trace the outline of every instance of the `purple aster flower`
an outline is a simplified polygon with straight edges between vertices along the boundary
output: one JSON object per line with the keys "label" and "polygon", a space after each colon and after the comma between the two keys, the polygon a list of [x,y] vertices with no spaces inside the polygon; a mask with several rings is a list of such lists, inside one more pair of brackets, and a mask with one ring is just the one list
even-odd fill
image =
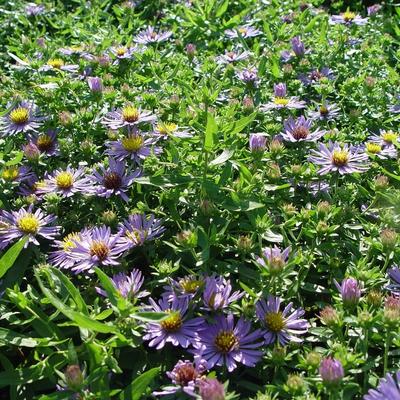
{"label": "purple aster flower", "polygon": [[169,122],[160,122],[154,127],[153,134],[154,136],[158,138],[166,139],[170,137],[187,138],[194,136],[188,131],[184,129],[181,130],[175,123]]}
{"label": "purple aster flower", "polygon": [[257,87],[258,85],[259,80],[258,76],[258,72],[256,68],[247,68],[237,72],[236,76],[243,82],[247,85],[253,87]]}
{"label": "purple aster flower", "polygon": [[261,153],[265,151],[267,138],[262,134],[251,134],[249,140],[249,147],[251,152],[256,153]]}
{"label": "purple aster flower", "polygon": [[45,118],[39,115],[39,111],[35,104],[29,101],[22,101],[5,114],[4,116],[0,117],[0,132],[5,136],[13,135],[17,134],[21,132],[36,131],[40,126]]}
{"label": "purple aster flower", "polygon": [[352,306],[358,303],[361,296],[361,288],[357,280],[353,278],[345,278],[339,286],[338,282],[334,279],[334,283],[341,295],[342,301],[345,306]]}
{"label": "purple aster flower", "polygon": [[202,400],[225,400],[225,388],[223,384],[219,382],[216,378],[205,378],[198,381],[199,394]]}
{"label": "purple aster flower", "polygon": [[311,150],[311,155],[308,160],[321,167],[318,173],[322,175],[332,172],[338,171],[340,175],[358,172],[359,173],[365,172],[369,168],[368,161],[368,155],[358,147],[350,146],[347,144],[342,144],[329,142],[327,147],[324,143],[319,143],[319,151]]}
{"label": "purple aster flower", "polygon": [[195,391],[198,382],[207,369],[205,360],[201,360],[195,363],[195,364],[187,360],[183,361],[180,359],[173,369],[173,370],[166,373],[168,377],[172,382],[173,386],[168,386],[163,388],[162,392],[153,392],[153,395],[158,396],[167,395],[171,395],[179,392],[183,392],[192,397],[196,397]]}
{"label": "purple aster flower", "polygon": [[144,123],[150,123],[156,121],[156,116],[149,111],[141,110],[131,105],[127,105],[121,109],[119,109],[110,112],[103,118],[102,123],[107,127],[113,130],[117,130],[124,127],[132,128],[136,128],[139,124]]}
{"label": "purple aster flower", "polygon": [[56,138],[56,130],[49,130],[45,133],[35,134],[29,135],[29,139],[39,150],[42,154],[46,154],[47,156],[51,156],[59,154],[58,147],[58,142]]}
{"label": "purple aster flower", "polygon": [[[117,274],[112,277],[111,281],[116,290],[125,298],[129,299],[140,298],[144,297],[150,294],[149,292],[145,291],[140,291],[141,286],[143,285],[144,279],[140,270],[136,269],[133,269],[129,276],[122,272]],[[96,292],[105,297],[108,297],[106,291],[100,288],[96,287]]]}
{"label": "purple aster flower", "polygon": [[230,373],[237,367],[237,363],[241,363],[249,367],[254,367],[256,363],[260,360],[263,353],[259,348],[263,345],[263,341],[257,341],[262,339],[262,332],[258,329],[250,334],[251,323],[241,317],[235,325],[233,313],[228,315],[216,315],[214,324],[207,324],[201,331],[197,332],[194,354],[198,357],[207,361],[209,370],[216,365],[219,366],[226,365]]}
{"label": "purple aster flower", "polygon": [[36,16],[40,15],[44,13],[45,9],[44,5],[41,5],[33,3],[27,3],[25,7],[25,14],[28,16]]}
{"label": "purple aster flower", "polygon": [[276,246],[272,247],[274,248],[268,247],[270,248],[263,248],[263,252],[261,257],[257,257],[256,261],[262,266],[267,269],[272,273],[280,272],[286,266],[289,255],[291,250],[290,246],[282,251]]}
{"label": "purple aster flower", "polygon": [[13,211],[9,212],[5,210],[0,211],[1,224],[0,225],[0,249],[4,249],[6,247],[12,242],[26,236],[29,238],[25,246],[26,248],[30,242],[34,243],[36,245],[40,245],[36,238],[39,236],[52,241],[59,232],[60,226],[51,226],[56,220],[56,216],[52,215],[45,215],[42,210],[38,209],[33,213],[33,204],[28,209],[22,208],[17,211]]}
{"label": "purple aster flower", "polygon": [[244,294],[239,291],[232,292],[232,286],[229,280],[225,280],[223,276],[214,277],[216,276],[212,276],[205,279],[205,285],[203,293],[203,299],[204,305],[206,310],[213,311],[217,311],[221,310],[225,308],[231,303],[240,299]]}
{"label": "purple aster flower", "polygon": [[155,142],[155,138],[149,138],[145,139],[142,135],[134,133],[126,136],[119,140],[106,143],[107,151],[106,149],[106,154],[115,158],[116,160],[121,161],[125,159],[131,159],[138,165],[149,156],[153,153],[153,154],[157,155],[161,154],[162,150],[159,146],[152,146]]}
{"label": "purple aster flower", "polygon": [[9,167],[5,167],[1,172],[1,178],[6,182],[20,183],[24,183],[36,177],[37,178],[35,173],[32,171],[31,167],[23,166],[19,166],[13,165]]}
{"label": "purple aster flower", "polygon": [[369,154],[374,155],[381,159],[397,158],[397,150],[395,146],[382,146],[382,145],[375,142],[366,142],[364,146],[365,151]]}
{"label": "purple aster flower", "polygon": [[162,287],[165,291],[163,297],[167,298],[171,301],[175,297],[187,297],[191,299],[195,296],[204,285],[204,279],[201,277],[197,277],[193,275],[189,275],[177,280],[171,278],[169,281],[171,283],[167,286]]}
{"label": "purple aster flower", "polygon": [[104,90],[103,89],[102,79],[98,77],[88,77],[87,81],[90,89],[93,93],[100,93]]}
{"label": "purple aster flower", "polygon": [[188,299],[175,297],[169,302],[167,298],[163,297],[156,303],[153,299],[149,299],[153,311],[158,312],[164,312],[169,315],[159,323],[149,323],[146,327],[146,333],[142,339],[146,341],[150,341],[148,345],[154,347],[158,350],[164,347],[166,343],[172,343],[173,346],[179,346],[186,348],[193,344],[195,339],[195,335],[199,333],[202,329],[204,321],[203,318],[186,319],[188,308]]}
{"label": "purple aster flower", "polygon": [[284,309],[283,311],[280,311],[281,299],[270,295],[266,302],[264,299],[260,300],[256,303],[256,315],[266,329],[264,336],[265,344],[269,345],[277,342],[281,345],[285,345],[292,341],[300,343],[302,340],[296,336],[308,332],[309,324],[307,320],[300,318],[305,314],[303,309],[292,310],[293,303],[289,303]]}
{"label": "purple aster flower", "polygon": [[294,109],[300,109],[305,107],[305,102],[300,100],[296,97],[287,97],[287,93],[286,84],[280,83],[274,85],[274,97],[272,101],[268,103],[261,106],[260,109],[262,111],[269,111],[273,109],[279,109],[283,108]]}
{"label": "purple aster flower", "polygon": [[84,54],[84,47],[82,46],[70,46],[72,47],[61,48],[57,51],[60,53],[66,56],[71,56],[76,55],[80,56],[80,55]]}
{"label": "purple aster flower", "polygon": [[288,62],[293,58],[293,54],[292,52],[287,50],[284,50],[280,52],[280,59],[283,63],[287,63]]}
{"label": "purple aster flower", "polygon": [[382,8],[382,5],[380,4],[374,4],[374,5],[367,7],[367,15],[369,16],[373,16],[379,12]]}
{"label": "purple aster flower", "polygon": [[291,40],[292,50],[297,57],[303,57],[306,52],[305,46],[300,37],[298,36],[291,38]]}
{"label": "purple aster flower", "polygon": [[156,32],[153,27],[149,26],[148,28],[137,35],[134,39],[135,42],[141,44],[145,45],[149,44],[158,43],[165,41],[171,37],[173,32],[169,31],[158,33]]}
{"label": "purple aster flower", "polygon": [[231,39],[234,39],[239,38],[239,35],[244,38],[247,39],[245,38],[255,37],[260,35],[263,33],[258,29],[257,29],[250,25],[245,25],[243,26],[238,27],[235,29],[229,29],[225,31],[226,36]]}
{"label": "purple aster flower", "polygon": [[319,82],[325,80],[333,80],[335,77],[331,69],[325,67],[321,69],[315,69],[310,72],[311,73],[305,74],[300,74],[299,76],[299,80],[305,85],[311,85]]}
{"label": "purple aster flower", "polygon": [[84,176],[85,172],[83,167],[76,169],[67,166],[67,168],[63,170],[61,169],[57,170],[52,174],[48,176],[38,188],[37,193],[40,194],[55,193],[63,197],[70,197],[79,192],[86,192],[88,187],[90,183],[88,178]]}
{"label": "purple aster flower", "polygon": [[154,218],[154,215],[146,216],[146,214],[132,214],[125,220],[119,226],[119,244],[127,250],[137,246],[142,246],[146,241],[150,241],[160,236],[166,230],[162,225],[162,220]]}
{"label": "purple aster flower", "polygon": [[309,111],[309,117],[314,120],[328,121],[336,119],[340,113],[340,111],[338,107],[334,104],[330,104],[326,102],[326,103],[320,105],[316,111]]}
{"label": "purple aster flower", "polygon": [[393,283],[387,286],[387,288],[393,292],[393,293],[398,294],[400,293],[400,270],[397,265],[395,265],[389,269],[387,273],[389,277]]}
{"label": "purple aster flower", "polygon": [[375,134],[369,137],[370,141],[379,145],[383,147],[384,148],[391,147],[395,147],[395,143],[400,143],[400,138],[398,134],[391,130],[380,130],[378,135]]}
{"label": "purple aster flower", "polygon": [[126,193],[129,187],[134,181],[137,178],[141,176],[142,172],[138,169],[132,172],[130,170],[126,171],[124,162],[109,158],[109,167],[107,168],[100,164],[99,170],[95,170],[89,178],[93,186],[92,188],[87,188],[88,192],[94,193],[98,196],[108,198],[114,195],[120,196],[125,201],[128,203],[129,199]]}
{"label": "purple aster flower", "polygon": [[113,235],[110,228],[105,226],[96,227],[85,232],[81,232],[79,239],[72,239],[74,245],[70,250],[70,257],[73,262],[73,266],[70,267],[71,271],[77,274],[83,272],[93,273],[96,266],[114,266],[119,264],[118,260],[121,256],[124,250],[118,243],[119,235]]}
{"label": "purple aster flower", "polygon": [[343,379],[344,375],[344,370],[342,365],[340,361],[334,358],[329,357],[322,360],[319,368],[319,372],[324,383],[330,385],[335,385],[339,383]]}
{"label": "purple aster flower", "polygon": [[122,60],[127,60],[131,59],[134,55],[134,53],[139,52],[139,49],[136,47],[117,46],[115,47],[110,48],[110,53],[114,55],[116,59],[115,60],[113,64],[116,65]]}
{"label": "purple aster flower", "polygon": [[367,24],[368,20],[368,18],[363,18],[359,15],[355,13],[348,10],[348,11],[344,12],[339,15],[334,15],[330,17],[330,21],[332,24],[357,25],[363,25]]}
{"label": "purple aster flower", "polygon": [[216,58],[217,63],[221,65],[232,63],[240,61],[247,59],[250,55],[249,51],[244,51],[240,53],[238,52],[230,51],[226,51],[225,54],[221,55]]}
{"label": "purple aster flower", "polygon": [[325,130],[321,130],[318,128],[312,132],[310,131],[312,124],[312,119],[307,119],[303,116],[301,116],[295,120],[291,117],[284,122],[284,132],[281,132],[281,136],[285,141],[294,142],[306,141],[310,142],[314,142],[320,139],[326,132]]}
{"label": "purple aster flower", "polygon": [[379,386],[375,389],[370,389],[368,393],[363,398],[363,400],[400,400],[400,370],[393,375],[388,373],[385,378],[380,379]]}
{"label": "purple aster flower", "polygon": [[65,64],[64,60],[63,60],[59,58],[55,58],[53,59],[49,59],[46,64],[39,68],[39,71],[43,72],[52,71],[75,72],[79,69],[79,65],[73,64]]}

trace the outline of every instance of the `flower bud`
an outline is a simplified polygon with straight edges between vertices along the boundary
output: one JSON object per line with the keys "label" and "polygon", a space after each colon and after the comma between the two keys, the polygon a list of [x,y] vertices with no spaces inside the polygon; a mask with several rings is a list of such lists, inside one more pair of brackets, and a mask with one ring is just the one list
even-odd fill
{"label": "flower bud", "polygon": [[325,306],[321,311],[319,316],[321,320],[326,326],[331,327],[338,325],[338,324],[340,320],[339,316],[336,310],[331,306]]}
{"label": "flower bud", "polygon": [[249,96],[247,96],[243,98],[242,107],[243,105],[243,110],[246,112],[252,112],[254,109],[254,103],[253,99]]}
{"label": "flower bud", "polygon": [[353,306],[358,303],[361,296],[361,289],[357,280],[353,278],[345,278],[340,286],[335,280],[334,282],[340,293],[342,298],[343,304],[346,306]]}
{"label": "flower bud", "polygon": [[38,147],[33,143],[27,143],[23,148],[23,150],[24,154],[28,161],[33,162],[37,162],[40,156],[40,151]]}
{"label": "flower bud", "polygon": [[294,374],[290,374],[287,379],[286,384],[287,387],[289,392],[293,394],[298,394],[304,391],[305,387],[305,383],[303,379],[300,375]]}
{"label": "flower bud", "polygon": [[397,234],[394,230],[390,229],[385,229],[381,232],[380,237],[384,250],[390,250],[394,248],[396,244],[397,240]]}
{"label": "flower bud", "polygon": [[336,385],[340,383],[344,376],[344,370],[342,365],[340,361],[334,358],[329,357],[324,359],[323,359],[320,365],[319,370],[323,383],[327,385]]}
{"label": "flower bud", "polygon": [[69,389],[73,391],[78,391],[81,389],[84,379],[82,372],[79,366],[80,365],[68,365],[65,372],[65,377],[66,383]]}
{"label": "flower bud", "polygon": [[372,290],[367,294],[366,299],[367,304],[372,306],[376,308],[381,306],[382,300],[382,293],[376,290]]}
{"label": "flower bud", "polygon": [[262,153],[265,151],[266,147],[266,138],[264,135],[260,134],[251,134],[250,136],[249,143],[249,147],[251,152],[256,153]]}
{"label": "flower bud", "polygon": [[205,379],[200,379],[198,384],[199,388],[199,393],[202,400],[225,400],[225,390],[224,385],[214,378],[203,378]]}
{"label": "flower bud", "polygon": [[384,317],[387,323],[391,324],[395,324],[397,325],[400,319],[400,298],[392,296],[388,296],[385,300],[384,311]]}
{"label": "flower bud", "polygon": [[251,237],[247,235],[240,235],[238,239],[237,240],[237,247],[238,251],[245,254],[250,252],[253,246],[253,243]]}
{"label": "flower bud", "polygon": [[101,93],[103,90],[103,84],[101,78],[97,77],[89,77],[88,80],[88,85],[90,89],[93,93]]}
{"label": "flower bud", "polygon": [[186,53],[189,59],[189,60],[193,60],[194,57],[196,53],[196,46],[194,44],[190,43],[186,45]]}
{"label": "flower bud", "polygon": [[277,155],[282,153],[284,149],[284,146],[282,142],[281,144],[281,141],[277,139],[273,139],[270,143],[269,146],[269,150],[272,155]]}
{"label": "flower bud", "polygon": [[114,211],[110,210],[107,210],[103,212],[100,219],[102,223],[108,226],[112,227],[116,225],[118,221],[118,217],[116,213]]}
{"label": "flower bud", "polygon": [[318,214],[322,217],[326,216],[330,211],[331,210],[331,206],[329,202],[325,201],[320,201],[317,206],[317,210]]}
{"label": "flower bud", "polygon": [[182,231],[176,235],[176,239],[178,243],[186,247],[193,247],[193,248],[197,246],[197,235],[196,233],[191,231],[192,230],[185,230],[183,231]]}
{"label": "flower bud", "polygon": [[318,353],[314,351],[312,351],[307,354],[306,361],[307,365],[314,369],[318,367],[320,365],[321,359],[321,355]]}
{"label": "flower bud", "polygon": [[384,175],[378,175],[375,179],[374,183],[375,185],[375,189],[377,190],[381,190],[386,189],[389,185],[389,179]]}

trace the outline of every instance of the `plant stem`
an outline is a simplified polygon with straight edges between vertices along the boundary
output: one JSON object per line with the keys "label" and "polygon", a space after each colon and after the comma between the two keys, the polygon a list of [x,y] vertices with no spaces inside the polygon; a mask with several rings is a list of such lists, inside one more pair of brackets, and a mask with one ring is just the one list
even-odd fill
{"label": "plant stem", "polygon": [[391,338],[390,332],[388,328],[386,331],[385,345],[384,350],[384,360],[383,371],[383,375],[386,375],[388,366],[388,355],[390,346]]}

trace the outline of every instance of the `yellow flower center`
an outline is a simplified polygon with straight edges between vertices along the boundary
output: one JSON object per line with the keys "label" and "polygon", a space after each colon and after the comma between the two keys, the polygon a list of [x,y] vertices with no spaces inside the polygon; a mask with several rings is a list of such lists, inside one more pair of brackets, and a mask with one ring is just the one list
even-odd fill
{"label": "yellow flower center", "polygon": [[382,139],[386,142],[392,144],[397,140],[398,136],[397,134],[392,131],[387,131],[382,134]]}
{"label": "yellow flower center", "polygon": [[156,129],[161,135],[165,135],[166,136],[172,134],[177,129],[177,125],[174,123],[164,122],[166,123],[162,122],[161,123],[157,125]]}
{"label": "yellow flower center", "polygon": [[272,332],[280,332],[285,326],[284,318],[283,317],[281,312],[270,312],[265,315],[265,322],[268,329]]}
{"label": "yellow flower center", "polygon": [[63,243],[62,245],[63,249],[65,252],[69,252],[69,251],[77,246],[75,242],[79,240],[79,233],[75,232],[73,232],[69,234],[63,239]]}
{"label": "yellow flower center", "polygon": [[242,35],[247,33],[248,29],[244,27],[239,28],[238,30]]}
{"label": "yellow flower center", "polygon": [[23,107],[19,107],[11,111],[9,116],[11,120],[14,124],[21,125],[27,123],[29,119],[29,111],[27,108]]}
{"label": "yellow flower center", "polygon": [[347,164],[349,159],[349,154],[347,150],[335,150],[333,153],[332,157],[332,161],[334,165],[339,166],[343,166]]}
{"label": "yellow flower center", "polygon": [[347,11],[342,15],[345,21],[350,21],[354,20],[354,19],[356,16],[355,12]]}
{"label": "yellow flower center", "polygon": [[30,213],[28,213],[22,217],[18,219],[17,224],[18,229],[25,234],[36,234],[38,230],[40,225],[39,221],[37,217]]}
{"label": "yellow flower center", "polygon": [[138,121],[139,117],[139,110],[133,106],[127,106],[123,108],[122,113],[123,119],[128,122],[134,122]]}
{"label": "yellow flower center", "polygon": [[7,168],[2,171],[2,178],[7,181],[11,181],[9,182],[16,180],[19,176],[19,168],[14,166]]}
{"label": "yellow flower center", "polygon": [[127,53],[127,48],[123,46],[121,46],[117,48],[116,51],[116,52],[118,56],[122,56],[125,55],[126,51]]}
{"label": "yellow flower center", "polygon": [[369,142],[369,143],[366,144],[366,147],[367,151],[373,154],[375,154],[379,153],[382,149],[382,147],[378,144]]}
{"label": "yellow flower center", "polygon": [[319,111],[321,115],[327,115],[329,112],[327,107],[325,106],[320,106]]}
{"label": "yellow flower center", "polygon": [[186,293],[195,293],[200,286],[202,286],[202,281],[198,280],[182,279],[179,282],[179,283],[181,287],[184,291]]}
{"label": "yellow flower center", "polygon": [[58,59],[52,59],[48,60],[47,64],[52,67],[56,69],[60,69],[63,65],[64,67],[64,61],[62,59]]}
{"label": "yellow flower center", "polygon": [[134,230],[132,231],[126,231],[125,235],[133,242],[136,243],[141,243],[143,239],[144,240],[146,236],[146,232],[143,232],[144,236],[143,238],[138,230]]}
{"label": "yellow flower center", "polygon": [[136,152],[142,148],[144,141],[143,137],[139,135],[130,135],[130,136],[123,138],[121,142],[124,149],[130,152]]}
{"label": "yellow flower center", "polygon": [[59,189],[68,189],[72,187],[74,180],[73,176],[70,172],[64,171],[58,174],[56,178],[56,183]]}
{"label": "yellow flower center", "polygon": [[51,149],[51,148],[53,144],[52,138],[48,135],[44,134],[42,135],[41,135],[37,138],[37,142],[36,144],[38,148],[41,152],[45,152]]}
{"label": "yellow flower center", "polygon": [[179,330],[181,328],[182,324],[182,319],[180,314],[178,311],[174,312],[173,311],[169,311],[170,315],[160,323],[161,327],[165,330],[169,332],[175,332]]}
{"label": "yellow flower center", "polygon": [[108,246],[105,242],[101,241],[93,241],[93,242],[90,247],[89,251],[91,256],[97,256],[98,260],[101,262],[105,260],[109,254],[110,250]]}
{"label": "yellow flower center", "polygon": [[274,103],[278,105],[285,106],[289,103],[289,99],[280,97],[275,97],[274,99]]}
{"label": "yellow flower center", "polygon": [[218,350],[223,353],[229,353],[230,351],[235,349],[238,345],[239,344],[237,339],[233,331],[229,331],[221,330],[217,335],[215,339],[214,343]]}

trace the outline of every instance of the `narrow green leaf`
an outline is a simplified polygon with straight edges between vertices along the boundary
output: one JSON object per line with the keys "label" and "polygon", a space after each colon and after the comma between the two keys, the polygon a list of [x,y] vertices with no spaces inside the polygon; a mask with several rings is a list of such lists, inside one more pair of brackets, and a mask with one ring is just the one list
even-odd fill
{"label": "narrow green leaf", "polygon": [[210,166],[223,164],[224,163],[231,158],[234,153],[234,151],[229,149],[225,149],[221,154],[209,163]]}
{"label": "narrow green leaf", "polygon": [[210,151],[213,149],[214,145],[214,136],[217,132],[218,128],[217,124],[212,114],[208,113],[207,116],[207,123],[205,137],[204,147],[206,151]]}
{"label": "narrow green leaf", "polygon": [[160,312],[139,312],[137,313],[131,314],[130,317],[144,322],[157,322],[161,321],[166,318],[168,314]]}
{"label": "narrow green leaf", "polygon": [[125,390],[120,396],[120,400],[139,400],[145,397],[143,395],[150,384],[160,372],[160,368],[156,367],[147,371],[143,373],[134,380]]}
{"label": "narrow green leaf", "polygon": [[28,239],[27,237],[23,237],[10,248],[7,250],[5,254],[1,257],[0,262],[0,278],[4,276],[7,271],[12,267],[19,255],[22,250]]}

